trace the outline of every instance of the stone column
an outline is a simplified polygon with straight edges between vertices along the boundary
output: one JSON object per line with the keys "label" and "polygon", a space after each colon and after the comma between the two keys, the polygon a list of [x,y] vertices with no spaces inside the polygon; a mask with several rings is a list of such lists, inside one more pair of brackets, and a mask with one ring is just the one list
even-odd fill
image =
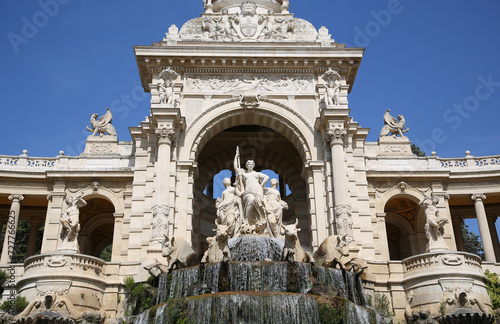
{"label": "stone column", "polygon": [[332,171],[334,191],[335,209],[335,222],[337,235],[341,235],[348,234],[352,237],[352,208],[350,201],[348,186],[347,168],[346,167],[344,147],[344,138],[346,134],[346,130],[341,128],[335,128],[329,130],[326,136],[331,145],[332,163]]}
{"label": "stone column", "polygon": [[457,251],[465,251],[465,245],[463,235],[462,236],[461,223],[463,222],[462,218],[452,218],[452,224],[457,246]]}
{"label": "stone column", "polygon": [[36,246],[38,234],[38,230],[41,223],[40,219],[35,218],[35,219],[30,220],[30,231],[27,250],[26,254],[26,258],[33,256],[36,252]]}
{"label": "stone column", "polygon": [[170,177],[171,149],[172,143],[175,138],[175,131],[171,128],[162,127],[157,129],[156,133],[158,137],[158,148],[156,166],[155,191],[153,197],[154,204],[152,210],[153,214],[152,229],[152,237],[150,243],[150,248],[161,249],[161,245],[164,239],[164,235],[169,235],[168,231],[170,210],[169,194],[170,186]]}
{"label": "stone column", "polygon": [[479,227],[480,234],[484,252],[485,260],[491,262],[496,262],[495,253],[488,224],[488,221],[483,201],[487,196],[480,194],[475,194],[471,196],[471,198],[475,205],[476,215]]}
{"label": "stone column", "polygon": [[114,262],[118,262],[123,248],[122,246],[123,234],[123,223],[124,213],[115,213],[113,214],[114,218],[114,229],[113,233],[112,254],[111,261]]}
{"label": "stone column", "polygon": [[500,244],[497,231],[495,224],[497,219],[497,217],[488,217],[489,230],[490,230],[492,240],[494,248],[496,260],[498,262],[500,262]]}
{"label": "stone column", "polygon": [[0,265],[5,265],[11,263],[13,254],[18,223],[20,210],[20,204],[24,199],[23,195],[18,194],[14,194],[8,197],[11,202],[12,202],[7,223],[7,226],[4,239],[2,252],[0,260]]}

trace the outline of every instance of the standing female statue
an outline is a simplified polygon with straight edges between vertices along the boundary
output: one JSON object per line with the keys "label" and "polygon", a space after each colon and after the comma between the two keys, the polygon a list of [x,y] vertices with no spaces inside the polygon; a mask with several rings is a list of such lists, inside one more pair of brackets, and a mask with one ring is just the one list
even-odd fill
{"label": "standing female statue", "polygon": [[263,201],[264,199],[264,188],[269,178],[268,176],[262,173],[254,171],[255,163],[253,160],[248,160],[246,164],[247,170],[241,168],[239,147],[237,148],[234,160],[234,169],[237,174],[236,183],[236,194],[241,197],[243,210],[243,226],[248,225],[253,228],[253,233],[260,235],[271,235],[272,232],[269,227],[266,211]]}
{"label": "standing female statue", "polygon": [[265,196],[264,203],[267,211],[270,224],[270,228],[272,231],[272,236],[276,238],[282,238],[281,232],[282,222],[283,210],[288,210],[288,206],[286,202],[281,199],[281,194],[277,189],[279,182],[277,179],[271,179],[271,188],[268,188]]}

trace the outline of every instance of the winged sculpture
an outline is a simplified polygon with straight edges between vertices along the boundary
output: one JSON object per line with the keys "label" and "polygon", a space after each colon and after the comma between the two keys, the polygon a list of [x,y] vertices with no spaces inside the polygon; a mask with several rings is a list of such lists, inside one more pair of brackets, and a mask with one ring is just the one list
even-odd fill
{"label": "winged sculpture", "polygon": [[398,115],[397,119],[389,114],[390,110],[391,109],[387,109],[384,115],[384,121],[385,125],[382,129],[380,133],[380,138],[390,136],[396,138],[398,134],[399,136],[403,137],[403,134],[409,131],[409,128],[404,129],[405,127],[405,120],[403,115]]}
{"label": "winged sculpture", "polygon": [[99,115],[96,113],[92,114],[90,120],[92,128],[87,127],[87,130],[91,132],[93,136],[99,135],[100,136],[106,135],[117,136],[116,131],[114,127],[111,123],[112,123],[113,116],[109,108],[106,108],[107,112],[102,116],[98,119]]}

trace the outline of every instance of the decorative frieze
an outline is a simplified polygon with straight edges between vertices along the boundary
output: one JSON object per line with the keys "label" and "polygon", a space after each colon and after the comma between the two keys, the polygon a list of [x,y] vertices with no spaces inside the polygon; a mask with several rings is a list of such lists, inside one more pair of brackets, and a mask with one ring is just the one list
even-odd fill
{"label": "decorative frieze", "polygon": [[246,93],[250,92],[264,94],[284,93],[305,94],[314,94],[314,75],[271,75],[249,74],[214,75],[202,74],[187,74],[186,79],[185,93],[202,93],[206,92],[223,94],[226,93]]}

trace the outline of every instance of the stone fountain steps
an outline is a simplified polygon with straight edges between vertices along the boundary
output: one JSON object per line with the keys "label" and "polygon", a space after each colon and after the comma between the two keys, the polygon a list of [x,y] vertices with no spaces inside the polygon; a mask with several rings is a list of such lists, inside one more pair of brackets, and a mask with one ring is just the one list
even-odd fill
{"label": "stone fountain steps", "polygon": [[361,305],[366,305],[360,280],[356,278],[354,274],[340,270],[321,267],[313,267],[309,264],[301,263],[250,261],[232,261],[224,263],[206,264],[183,269],[175,270],[170,274],[160,276],[159,292],[157,304],[165,302],[170,299],[188,297],[210,293],[233,291],[258,291],[307,293],[312,290],[319,294],[328,294],[342,297]]}
{"label": "stone fountain steps", "polygon": [[372,309],[359,306],[343,298],[331,296],[320,296],[308,294],[277,292],[220,292],[185,298],[172,299],[145,312],[136,320],[135,324],[146,324],[197,323],[204,324],[219,323],[224,324],[228,323],[235,324],[245,323],[280,324],[307,324],[340,323],[352,324],[365,323],[383,323],[383,319]]}

